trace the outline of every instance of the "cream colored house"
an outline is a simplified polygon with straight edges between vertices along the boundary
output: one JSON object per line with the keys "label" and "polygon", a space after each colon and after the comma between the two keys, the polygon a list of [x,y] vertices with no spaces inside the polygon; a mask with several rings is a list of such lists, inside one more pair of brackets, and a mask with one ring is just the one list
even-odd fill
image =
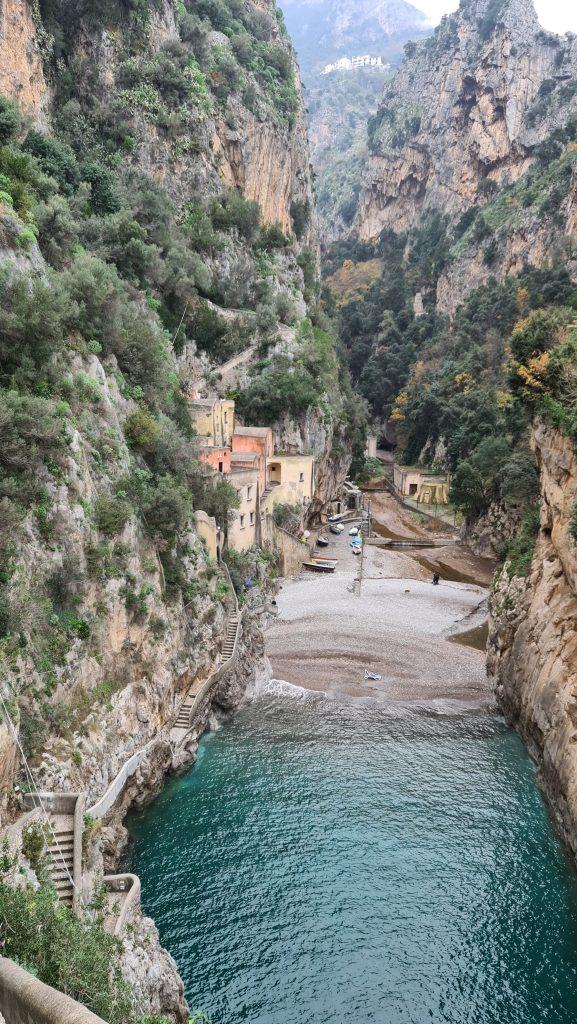
{"label": "cream colored house", "polygon": [[223,448],[230,448],[235,422],[235,404],[233,400],[215,397],[207,398],[196,398],[189,401],[189,408],[192,422],[199,439],[201,447]]}
{"label": "cream colored house", "polygon": [[228,547],[238,551],[245,551],[260,543],[259,486],[259,473],[258,468],[234,467],[225,477],[231,485],[236,488],[240,503],[239,507],[228,527]]}
{"label": "cream colored house", "polygon": [[282,503],[305,506],[311,502],[315,488],[315,461],[313,455],[275,455],[267,460],[267,485],[261,503],[261,511],[265,512],[271,512],[275,506]]}

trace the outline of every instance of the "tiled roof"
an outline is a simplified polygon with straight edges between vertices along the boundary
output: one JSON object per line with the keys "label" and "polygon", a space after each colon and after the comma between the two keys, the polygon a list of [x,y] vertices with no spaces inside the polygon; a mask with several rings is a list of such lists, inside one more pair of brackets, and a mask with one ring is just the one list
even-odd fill
{"label": "tiled roof", "polygon": [[235,435],[247,437],[253,436],[262,437],[266,437],[271,432],[271,428],[265,427],[236,426],[234,432]]}
{"label": "tiled roof", "polygon": [[241,452],[237,453],[233,452],[231,454],[231,462],[245,463],[246,462],[255,462],[259,461],[261,457],[258,453],[246,452]]}

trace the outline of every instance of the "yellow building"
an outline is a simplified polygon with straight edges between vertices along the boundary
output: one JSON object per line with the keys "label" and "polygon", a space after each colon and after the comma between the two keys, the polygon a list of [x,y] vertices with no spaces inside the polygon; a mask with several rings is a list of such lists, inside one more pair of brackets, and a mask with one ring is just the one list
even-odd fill
{"label": "yellow building", "polygon": [[228,546],[237,551],[245,551],[257,545],[260,541],[259,490],[259,473],[258,468],[237,467],[232,469],[226,476],[227,481],[236,488],[240,503],[239,507],[228,527]]}
{"label": "yellow building", "polygon": [[189,401],[189,408],[192,422],[202,447],[230,447],[235,421],[235,402],[229,399],[215,397],[208,398],[196,398]]}
{"label": "yellow building", "polygon": [[289,504],[306,506],[311,502],[315,488],[315,461],[313,455],[275,455],[267,460],[267,485],[261,503],[261,512],[271,512],[276,504]]}
{"label": "yellow building", "polygon": [[448,504],[448,482],[445,477],[426,472],[418,468],[402,466],[395,463],[393,469],[393,479],[395,490],[401,495],[412,498],[419,503],[428,505],[439,504]]}

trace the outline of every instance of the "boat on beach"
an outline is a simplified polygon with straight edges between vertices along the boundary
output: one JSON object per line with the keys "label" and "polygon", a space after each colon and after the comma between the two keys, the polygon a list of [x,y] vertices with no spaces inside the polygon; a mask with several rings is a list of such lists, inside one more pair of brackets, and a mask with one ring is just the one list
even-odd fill
{"label": "boat on beach", "polygon": [[330,526],[330,531],[337,536],[342,534],[345,528],[342,523],[332,523]]}
{"label": "boat on beach", "polygon": [[316,543],[318,547],[324,548],[329,546],[329,540],[323,536],[319,536],[317,539]]}
{"label": "boat on beach", "polygon": [[303,562],[303,567],[309,571],[321,573],[332,573],[335,571],[337,562],[335,561],[327,562],[329,561],[316,561],[312,560],[308,562]]}

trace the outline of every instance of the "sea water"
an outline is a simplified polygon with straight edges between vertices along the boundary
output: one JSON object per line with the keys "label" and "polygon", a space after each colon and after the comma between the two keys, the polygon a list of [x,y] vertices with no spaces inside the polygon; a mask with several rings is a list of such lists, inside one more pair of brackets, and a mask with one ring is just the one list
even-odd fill
{"label": "sea water", "polygon": [[156,803],[130,819],[132,867],[142,878],[144,910],[155,918],[163,942],[177,960],[191,1008],[207,1011],[213,1024],[450,1024],[568,1024],[577,1020],[577,883],[570,859],[556,836],[537,785],[535,770],[517,736],[488,707],[385,705],[303,694],[286,687],[285,693],[263,695],[203,739],[194,769],[168,785]]}

